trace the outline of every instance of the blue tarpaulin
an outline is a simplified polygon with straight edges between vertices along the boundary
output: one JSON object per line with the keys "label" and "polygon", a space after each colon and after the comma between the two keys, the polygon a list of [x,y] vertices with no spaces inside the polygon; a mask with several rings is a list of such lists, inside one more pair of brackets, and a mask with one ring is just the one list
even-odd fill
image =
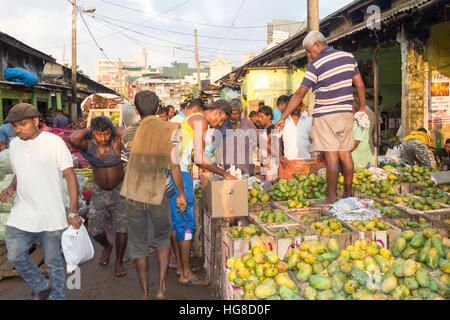
{"label": "blue tarpaulin", "polygon": [[8,81],[21,83],[29,86],[33,86],[39,82],[39,78],[35,75],[26,70],[19,68],[8,68],[3,70],[4,78]]}

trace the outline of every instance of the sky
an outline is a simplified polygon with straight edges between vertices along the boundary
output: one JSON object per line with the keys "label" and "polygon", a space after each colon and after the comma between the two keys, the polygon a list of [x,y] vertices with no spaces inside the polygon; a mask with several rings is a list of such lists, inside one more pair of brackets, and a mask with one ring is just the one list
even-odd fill
{"label": "sky", "polygon": [[[173,61],[189,63],[192,68],[195,64],[195,46],[194,29],[198,30],[199,55],[202,64],[208,64],[210,59],[220,55],[231,59],[234,67],[241,66],[241,56],[243,52],[261,53],[266,46],[266,24],[274,19],[305,21],[307,14],[307,0],[122,0],[77,0],[78,9],[95,8],[95,13],[78,13],[77,18],[77,63],[82,71],[93,79],[93,65],[95,59],[129,59],[132,53],[141,53],[143,48],[147,48],[148,62],[152,67],[170,66]],[[22,42],[55,58],[59,64],[65,62],[71,65],[72,19],[72,9],[71,0],[0,0],[0,30]],[[319,0],[319,15],[321,20],[354,0]]]}

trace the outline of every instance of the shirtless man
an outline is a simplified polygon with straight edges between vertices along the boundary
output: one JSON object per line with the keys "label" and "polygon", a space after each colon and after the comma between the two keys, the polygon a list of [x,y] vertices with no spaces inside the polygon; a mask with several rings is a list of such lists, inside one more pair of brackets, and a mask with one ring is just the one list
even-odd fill
{"label": "shirtless man", "polygon": [[96,241],[102,245],[104,249],[99,262],[100,266],[107,266],[110,261],[110,256],[114,246],[109,242],[105,230],[108,216],[108,212],[112,215],[115,229],[116,229],[116,250],[115,273],[117,277],[125,276],[127,273],[123,266],[123,258],[127,242],[127,232],[125,216],[125,210],[126,202],[124,197],[120,196],[120,192],[125,173],[123,164],[121,160],[122,131],[114,127],[110,119],[104,116],[100,116],[93,119],[89,128],[74,131],[69,138],[69,142],[74,148],[79,149],[84,158],[91,164],[93,172],[93,184],[89,217],[88,229]]}

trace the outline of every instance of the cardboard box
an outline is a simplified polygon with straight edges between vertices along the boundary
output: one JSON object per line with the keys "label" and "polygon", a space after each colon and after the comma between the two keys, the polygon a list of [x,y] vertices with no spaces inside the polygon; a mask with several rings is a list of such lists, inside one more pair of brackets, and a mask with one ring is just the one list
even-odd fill
{"label": "cardboard box", "polygon": [[203,174],[202,176],[203,196],[206,207],[212,218],[227,218],[244,216],[248,216],[248,184],[247,180],[221,181],[214,181],[212,174]]}
{"label": "cardboard box", "polygon": [[212,257],[211,244],[212,234],[211,223],[212,223],[210,214],[206,211],[207,210],[202,209],[203,219],[203,224],[204,246],[204,267],[206,271],[207,278],[209,279],[211,275],[212,261]]}

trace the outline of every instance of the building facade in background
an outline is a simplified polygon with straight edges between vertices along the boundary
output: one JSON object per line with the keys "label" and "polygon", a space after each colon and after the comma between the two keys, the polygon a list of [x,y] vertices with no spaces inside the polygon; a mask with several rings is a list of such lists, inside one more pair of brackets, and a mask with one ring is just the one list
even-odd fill
{"label": "building facade in background", "polygon": [[227,74],[231,72],[232,72],[232,63],[231,59],[225,58],[221,53],[219,57],[210,59],[210,82],[211,84],[215,84],[217,80],[218,80]]}

